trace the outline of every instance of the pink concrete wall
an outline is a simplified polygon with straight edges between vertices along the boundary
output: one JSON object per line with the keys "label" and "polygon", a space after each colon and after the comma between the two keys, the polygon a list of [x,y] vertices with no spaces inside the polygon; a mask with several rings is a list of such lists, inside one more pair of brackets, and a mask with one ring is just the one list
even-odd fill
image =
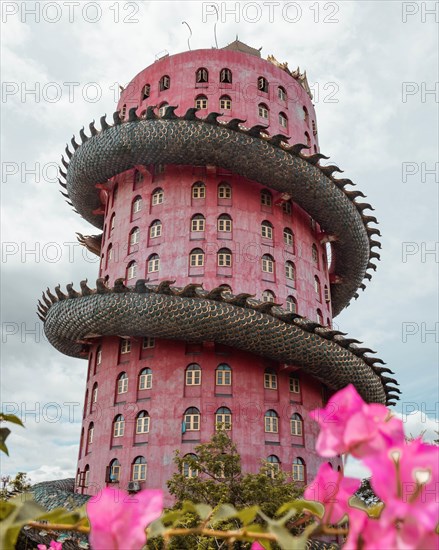
{"label": "pink concrete wall", "polygon": [[[154,349],[141,350],[141,339],[131,339],[131,353],[124,355],[119,354],[120,338],[103,338],[90,353],[83,427],[84,432],[78,465],[80,471],[90,466],[89,489],[77,488],[91,494],[104,485],[106,469],[112,459],[117,458],[122,466],[120,487],[126,489],[135,457],[144,455],[148,465],[148,476],[142,487],[164,487],[174,472],[173,453],[178,448],[182,454],[193,452],[197,443],[208,441],[215,429],[214,412],[221,406],[229,407],[233,416],[232,437],[242,457],[244,471],[257,472],[262,459],[274,454],[280,459],[283,470],[291,472],[293,458],[300,457],[306,461],[307,482],[314,476],[321,461],[314,450],[318,426],[306,416],[309,411],[322,405],[322,385],[300,371],[301,389],[300,403],[289,389],[289,375],[295,368],[212,343],[193,345],[174,341],[156,340]],[[160,174],[154,166],[139,167],[143,180],[135,184],[135,169],[113,177],[110,187],[117,188],[117,195],[110,189],[105,207],[105,220],[100,275],[111,282],[120,277],[127,278],[127,266],[134,260],[137,264],[137,276],[125,282],[133,285],[137,278],[149,278],[151,283],[171,278],[178,287],[195,281],[210,289],[224,283],[229,285],[234,293],[249,292],[260,299],[264,290],[271,290],[280,304],[290,295],[296,299],[299,313],[315,320],[320,309],[325,323],[331,323],[331,303],[325,301],[324,288],[329,279],[324,247],[319,243],[319,229],[302,209],[293,203],[291,215],[282,211],[280,194],[272,191],[272,208],[261,206],[260,193],[264,186],[214,167],[166,166]],[[257,104],[264,101],[270,108],[270,133],[282,133],[278,118],[279,111],[285,112],[289,120],[288,134],[294,142],[304,142],[304,131],[309,131],[313,147],[318,144],[310,127],[315,115],[311,100],[293,78],[272,64],[250,55],[224,50],[198,50],[162,59],[140,73],[123,93],[119,105],[139,106],[139,113],[148,105],[160,105],[164,100],[184,113],[200,92],[209,97],[208,111],[219,111],[218,102],[221,95],[228,94],[234,103],[230,117],[247,118],[246,126],[262,123],[257,114]],[[181,433],[183,414],[188,407],[197,407],[201,412],[201,431]],[[184,385],[185,368],[194,361],[202,367],[202,384],[198,388]],[[215,386],[215,369],[222,362],[232,367],[232,387]],[[135,435],[135,418],[140,410],[147,410],[151,419],[149,435]],[[270,408],[279,414],[279,434],[264,433],[264,414]],[[138,391],[138,374],[146,366],[153,370],[152,389]],[[304,438],[291,436],[290,419],[295,411],[304,418]],[[218,268],[216,254],[221,247],[233,252],[233,265],[231,269]],[[193,248],[201,248],[206,254],[203,268],[189,269],[189,255]],[[278,373],[278,390],[265,390],[263,377],[265,368],[272,368]],[[204,234],[190,233],[190,220],[194,214],[201,214],[207,219]],[[227,213],[233,221],[232,235],[217,232],[217,217]],[[209,69],[209,84],[203,88],[195,86],[195,72],[200,66]],[[118,413],[125,417],[125,436],[112,438],[114,418]],[[273,256],[276,268],[273,276],[262,273],[261,258],[265,253]],[[147,261],[151,254],[160,255],[160,271],[156,274],[147,274]],[[197,180],[206,184],[206,198],[192,199],[191,187]],[[233,71],[233,84],[220,88],[219,71],[226,67]],[[122,371],[128,375],[128,393],[116,395],[117,378]],[[285,274],[285,260],[295,262],[296,285],[288,284]],[[218,199],[217,188],[221,181],[232,187],[232,200]],[[162,222],[162,237],[150,240],[149,228],[154,219]],[[256,79],[262,75],[270,82],[269,95],[257,92]],[[261,237],[261,224],[265,219],[273,225],[273,241]],[[164,204],[152,206],[151,195],[159,186],[164,192]],[[287,226],[294,232],[294,248],[284,245],[283,232]],[[136,226],[140,231],[140,241],[135,247],[129,249],[129,234]],[[158,80],[165,74],[171,77],[171,88],[159,93]],[[151,85],[151,98],[140,103],[140,91],[147,82]],[[132,216],[132,201],[139,196],[143,199],[140,211]],[[277,96],[278,84],[287,90],[288,102],[281,102]],[[86,438],[91,421],[94,426],[93,444],[87,446]],[[315,295],[314,276],[321,281],[321,297]],[[96,368],[97,345],[102,349],[102,363]],[[318,249],[318,266],[312,260],[312,244]],[[98,401],[92,405],[93,387],[98,384]],[[304,105],[309,112],[309,121],[304,120]],[[109,246],[113,252],[109,261]],[[333,461],[334,468],[341,463]]]}

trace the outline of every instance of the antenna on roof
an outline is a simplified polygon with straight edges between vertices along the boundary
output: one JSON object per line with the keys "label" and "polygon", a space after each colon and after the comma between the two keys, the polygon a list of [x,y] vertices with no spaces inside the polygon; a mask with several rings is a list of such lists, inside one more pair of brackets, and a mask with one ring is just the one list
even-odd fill
{"label": "antenna on roof", "polygon": [[188,48],[190,52],[191,50],[190,43],[190,39],[192,35],[192,31],[189,25],[186,21],[183,21],[182,24],[186,24],[190,32],[190,34],[188,40]]}

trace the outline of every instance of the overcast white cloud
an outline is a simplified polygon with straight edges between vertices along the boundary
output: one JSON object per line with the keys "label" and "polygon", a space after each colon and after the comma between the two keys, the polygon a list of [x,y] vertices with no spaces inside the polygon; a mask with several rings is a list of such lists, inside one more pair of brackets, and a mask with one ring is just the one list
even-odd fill
{"label": "overcast white cloud", "polygon": [[[403,22],[403,12],[411,2],[340,2],[238,3],[238,14],[227,13],[236,3],[215,2],[222,19],[216,27],[219,48],[238,38],[288,63],[306,70],[315,95],[321,149],[353,179],[376,209],[383,238],[382,262],[366,291],[334,323],[375,350],[395,372],[404,393],[396,411],[413,414],[407,418],[407,432],[414,435],[425,430],[431,440],[434,436],[434,417],[438,415],[438,277],[438,174],[424,175],[421,168],[433,169],[438,149],[438,94],[426,93],[438,86],[438,34],[434,15],[423,14],[421,3],[433,9],[434,2],[417,3],[418,11]],[[154,61],[156,54],[166,49],[171,54],[186,50],[189,33],[182,20],[192,26],[191,49],[215,46],[214,17],[203,18],[203,2],[98,2],[103,16],[94,24],[84,18],[84,1],[71,23],[66,5],[60,1],[61,19],[53,24],[44,20],[56,15],[44,9],[46,2],[35,2],[42,18],[39,23],[23,10],[32,3],[2,2],[2,204],[2,400],[11,412],[26,413],[26,430],[15,428],[9,440],[11,458],[2,460],[3,472],[29,471],[34,481],[74,475],[80,429],[80,405],[83,401],[85,362],[62,356],[45,341],[35,310],[36,301],[46,287],[97,276],[97,263],[75,245],[75,232],[96,232],[66,206],[56,184],[46,181],[56,174],[50,166],[37,178],[21,170],[58,162],[67,141],[85,124],[115,109],[114,83],[126,84],[135,74]],[[86,101],[84,95],[93,93],[92,81],[103,91],[99,101]],[[419,171],[403,180],[403,165],[410,162]],[[410,83],[414,92],[403,100],[404,82]],[[70,101],[67,83],[79,83],[74,89],[74,102]],[[39,99],[28,92],[36,86],[41,90]],[[18,165],[18,173],[9,176],[13,163]],[[61,90],[60,100],[52,101],[57,89]],[[96,17],[91,9],[85,13],[89,19]],[[414,333],[404,338],[404,327]],[[436,335],[424,333],[436,326]],[[282,8],[291,5],[282,18]],[[117,4],[120,22],[115,22]],[[404,247],[411,253],[403,258]],[[139,20],[130,24],[123,19]]]}

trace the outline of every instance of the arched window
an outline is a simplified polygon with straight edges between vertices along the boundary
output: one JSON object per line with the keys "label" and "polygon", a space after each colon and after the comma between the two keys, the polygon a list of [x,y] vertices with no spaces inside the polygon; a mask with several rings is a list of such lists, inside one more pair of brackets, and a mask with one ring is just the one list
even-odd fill
{"label": "arched window", "polygon": [[317,309],[316,315],[317,317],[317,321],[320,325],[324,326],[324,320],[322,312],[320,309]]}
{"label": "arched window", "polygon": [[87,488],[89,484],[90,470],[90,466],[87,464],[84,469],[84,476],[83,487],[86,488]]}
{"label": "arched window", "polygon": [[99,366],[102,362],[102,349],[100,345],[97,349],[96,356],[96,365]]}
{"label": "arched window", "polygon": [[311,145],[311,140],[310,136],[308,132],[305,132],[306,143],[309,148]]}
{"label": "arched window", "polygon": [[208,100],[207,96],[203,95],[200,95],[195,98],[195,107],[200,110],[209,108],[208,107]]}
{"label": "arched window", "polygon": [[293,460],[292,469],[292,477],[294,481],[297,481],[304,482],[306,478],[305,471],[305,463],[303,459],[299,457]]}
{"label": "arched window", "polygon": [[89,425],[88,430],[87,445],[90,446],[93,442],[94,428],[94,424],[92,421]]}
{"label": "arched window", "polygon": [[120,394],[126,393],[128,390],[128,377],[125,371],[119,375],[117,382],[117,393]]}
{"label": "arched window", "polygon": [[292,374],[289,377],[289,390],[291,393],[300,394],[301,389],[300,386],[300,379],[296,376]]}
{"label": "arched window", "polygon": [[109,482],[112,483],[118,482],[120,479],[120,470],[121,468],[118,459],[114,459],[110,462],[108,470]]}
{"label": "arched window", "polygon": [[122,437],[124,434],[125,423],[123,415],[119,414],[120,415],[115,416],[113,423],[113,437]]}
{"label": "arched window", "polygon": [[293,247],[294,245],[294,236],[293,231],[289,228],[284,228],[283,234],[284,244],[287,246]]}
{"label": "arched window", "polygon": [[295,436],[302,436],[303,434],[303,422],[302,418],[299,414],[295,413],[291,416],[290,426],[291,424],[291,434]]}
{"label": "arched window", "polygon": [[135,278],[137,275],[137,263],[133,260],[128,264],[127,269],[126,279],[129,280]]}
{"label": "arched window", "polygon": [[151,389],[152,387],[152,370],[149,368],[145,368],[140,371],[139,378],[139,382],[138,389],[140,390]]}
{"label": "arched window", "polygon": [[269,455],[267,458],[268,467],[267,471],[267,475],[273,479],[280,470],[280,462],[279,458],[275,455]]}
{"label": "arched window", "polygon": [[192,217],[191,222],[191,231],[194,232],[204,232],[205,230],[205,217],[201,214],[196,214]]}
{"label": "arched window", "polygon": [[198,364],[194,363],[189,365],[186,369],[185,376],[185,382],[187,386],[197,385],[201,385],[201,368]]}
{"label": "arched window", "polygon": [[113,213],[110,219],[109,230],[108,236],[109,238],[112,234],[114,230],[115,226],[115,213]]}
{"label": "arched window", "polygon": [[217,263],[218,267],[232,267],[232,253],[230,249],[226,248],[222,248],[218,251],[217,258]]}
{"label": "arched window", "polygon": [[147,265],[147,269],[148,273],[154,273],[159,271],[160,267],[160,260],[159,255],[155,254],[152,254],[148,259]]}
{"label": "arched window", "polygon": [[160,104],[158,113],[159,117],[163,117],[165,115],[166,111],[166,110],[169,105],[167,102],[164,102]]}
{"label": "arched window", "polygon": [[116,200],[117,200],[118,192],[118,186],[117,182],[116,182],[113,188],[112,195],[112,205],[113,207]]}
{"label": "arched window", "polygon": [[227,68],[223,68],[220,72],[220,83],[232,83],[232,72],[231,70]]}
{"label": "arched window", "polygon": [[140,186],[144,179],[144,177],[142,173],[138,170],[135,170],[134,175],[134,189],[135,189]]}
{"label": "arched window", "polygon": [[292,313],[297,313],[297,303],[296,299],[293,296],[289,295],[286,299],[286,310]]}
{"label": "arched window", "polygon": [[92,389],[92,397],[91,402],[93,408],[93,404],[97,402],[98,396],[98,384],[99,383],[95,382]]}
{"label": "arched window", "polygon": [[146,460],[143,456],[139,456],[132,462],[132,481],[142,481],[146,480],[147,468],[147,464]]}
{"label": "arched window", "polygon": [[162,76],[159,82],[159,88],[161,92],[170,88],[170,77],[167,75],[163,75],[165,76]]}
{"label": "arched window", "polygon": [[319,278],[316,275],[314,278],[314,287],[316,295],[318,301],[321,301],[321,286]]}
{"label": "arched window", "polygon": [[278,117],[280,126],[286,129],[288,128],[288,118],[286,114],[282,112],[280,112]]}
{"label": "arched window", "polygon": [[330,291],[327,285],[325,283],[324,288],[324,294],[325,302],[329,303],[331,300]]}
{"label": "arched window", "polygon": [[304,105],[303,107],[303,112],[304,120],[306,125],[309,125],[309,114],[307,109]]}
{"label": "arched window", "polygon": [[113,260],[113,245],[110,243],[108,246],[107,250],[106,267],[108,268],[109,263]]}
{"label": "arched window", "polygon": [[184,417],[184,425],[185,431],[196,431],[200,430],[200,417],[201,419],[200,411],[195,407],[191,407],[185,410]]}
{"label": "arched window", "polygon": [[273,410],[269,410],[265,413],[264,418],[264,431],[267,433],[278,433],[278,417],[277,413]]}
{"label": "arched window", "polygon": [[140,231],[139,227],[136,227],[132,229],[130,233],[130,237],[129,241],[130,249],[136,245],[140,242]]}
{"label": "arched window", "polygon": [[194,465],[193,461],[197,461],[198,459],[197,455],[190,453],[189,453],[184,456],[184,458],[188,459],[192,459],[190,463],[185,461],[183,462],[182,467],[182,472],[185,478],[193,478],[198,476],[198,470]]}
{"label": "arched window", "polygon": [[271,240],[273,239],[273,227],[272,223],[266,220],[262,222],[261,227],[261,232],[262,238],[263,238]]}
{"label": "arched window", "polygon": [[192,187],[192,198],[195,199],[204,199],[206,195],[206,188],[204,183],[202,182],[195,182]]}
{"label": "arched window", "polygon": [[273,274],[274,272],[274,259],[271,255],[267,254],[266,254],[262,256],[262,272],[264,273],[268,273]]}
{"label": "arched window", "polygon": [[232,106],[232,101],[229,95],[224,95],[220,97],[219,106],[221,111],[222,110],[231,110]]}
{"label": "arched window", "polygon": [[260,118],[267,119],[269,118],[269,109],[267,105],[263,103],[260,103],[258,106],[258,114]]}
{"label": "arched window", "polygon": [[219,364],[216,370],[216,383],[217,385],[226,386],[230,386],[231,384],[232,371],[230,366],[227,364]]}
{"label": "arched window", "polygon": [[232,197],[232,189],[229,183],[221,182],[218,186],[218,198],[221,199],[231,199]]}
{"label": "arched window", "polygon": [[282,101],[286,101],[287,99],[287,93],[284,87],[280,86],[278,88],[278,98]]}
{"label": "arched window", "polygon": [[268,83],[267,79],[261,76],[257,79],[257,86],[258,90],[264,92],[264,93],[268,93]]}
{"label": "arched window", "polygon": [[133,201],[132,203],[132,207],[131,211],[132,215],[134,215],[139,212],[142,208],[142,200],[141,196],[136,196]]}
{"label": "arched window", "polygon": [[151,196],[151,202],[152,206],[155,206],[163,203],[164,201],[164,193],[163,189],[159,188],[158,188],[153,191],[153,192]]}
{"label": "arched window", "polygon": [[142,101],[143,101],[149,98],[150,94],[151,87],[150,84],[145,84],[142,90]]}
{"label": "arched window", "polygon": [[152,222],[149,229],[149,235],[151,239],[160,237],[162,234],[162,225],[161,221],[157,219]]}
{"label": "arched window", "polygon": [[139,412],[136,418],[136,434],[140,434],[149,433],[150,425],[150,417],[148,413],[148,412],[143,410]]}
{"label": "arched window", "polygon": [[199,68],[196,72],[196,83],[207,83],[209,78],[208,75],[208,70],[205,68]]}
{"label": "arched window", "polygon": [[274,370],[270,369],[266,369],[264,373],[264,388],[269,389],[277,389],[277,375]]}
{"label": "arched window", "polygon": [[131,343],[130,339],[124,338],[120,340],[120,352],[121,354],[125,354],[130,353],[131,349]]}
{"label": "arched window", "polygon": [[272,194],[267,190],[262,190],[260,194],[260,201],[262,206],[271,207],[272,205]]}
{"label": "arched window", "polygon": [[262,294],[262,301],[265,302],[270,302],[274,303],[275,301],[275,293],[270,290],[264,290]]}
{"label": "arched window", "polygon": [[294,286],[295,282],[295,268],[294,263],[289,260],[285,262],[285,273],[287,280],[291,281]]}
{"label": "arched window", "polygon": [[312,121],[312,129],[314,137],[316,134],[317,136],[317,132],[316,123],[313,119]]}
{"label": "arched window", "polygon": [[217,224],[217,228],[219,232],[231,232],[232,230],[232,218],[227,214],[223,214],[218,217]]}
{"label": "arched window", "polygon": [[221,430],[230,431],[232,426],[232,414],[230,409],[226,407],[221,407],[216,411],[215,416],[215,425],[217,430]]}
{"label": "arched window", "polygon": [[319,268],[319,259],[318,250],[316,244],[313,244],[312,247],[312,260],[314,264],[317,269]]}
{"label": "arched window", "polygon": [[127,109],[127,105],[125,103],[122,107],[122,109],[120,111],[120,117],[122,120],[125,119]]}
{"label": "arched window", "polygon": [[200,267],[204,266],[204,252],[203,250],[199,248],[195,248],[190,252],[189,263],[190,267]]}

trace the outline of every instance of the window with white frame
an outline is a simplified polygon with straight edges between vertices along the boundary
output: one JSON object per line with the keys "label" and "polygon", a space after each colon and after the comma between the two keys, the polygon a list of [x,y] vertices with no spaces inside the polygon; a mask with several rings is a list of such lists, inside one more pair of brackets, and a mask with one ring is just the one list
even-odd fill
{"label": "window with white frame", "polygon": [[132,213],[133,215],[139,212],[142,208],[142,198],[139,196],[138,196],[133,200],[132,207]]}
{"label": "window with white frame", "polygon": [[200,267],[204,266],[204,252],[201,248],[196,248],[191,251],[189,259],[189,263],[190,267]]}
{"label": "window with white frame", "polygon": [[265,190],[262,190],[260,194],[260,201],[262,206],[271,207],[272,205],[272,195],[269,191]]}
{"label": "window with white frame", "polygon": [[196,182],[192,187],[192,198],[195,199],[204,199],[206,195],[206,188],[204,183],[202,182]]}
{"label": "window with white frame", "polygon": [[147,265],[147,269],[148,273],[151,273],[158,272],[160,268],[160,259],[158,255],[154,254],[149,257]]}
{"label": "window with white frame", "polygon": [[185,427],[186,431],[196,431],[200,430],[200,417],[201,419],[200,411],[194,407],[190,407],[185,411],[184,415],[184,419]]}
{"label": "window with white frame", "polygon": [[164,193],[163,189],[159,188],[158,188],[153,191],[151,198],[151,202],[152,206],[155,206],[163,203],[164,201]]}
{"label": "window with white frame", "polygon": [[278,417],[277,413],[273,410],[269,410],[265,413],[264,418],[264,431],[267,433],[278,433]]}
{"label": "window with white frame", "polygon": [[150,92],[151,88],[150,84],[145,84],[142,90],[142,101],[148,99],[150,95]]}
{"label": "window with white frame", "polygon": [[205,217],[201,214],[196,214],[192,217],[191,222],[191,231],[194,232],[204,232],[205,230]]}
{"label": "window with white frame", "polygon": [[261,232],[262,238],[268,239],[271,240],[273,239],[273,225],[268,221],[263,221],[261,225]]}
{"label": "window with white frame", "polygon": [[220,183],[218,187],[218,198],[221,199],[231,199],[232,197],[232,189],[230,185],[226,183]]}
{"label": "window with white frame", "polygon": [[189,459],[191,459],[191,462],[187,461],[184,461],[182,465],[182,472],[184,477],[187,478],[193,478],[198,476],[198,470],[195,466],[192,461],[194,461],[198,459],[197,455],[190,453],[186,455],[185,454],[184,458]]}
{"label": "window with white frame", "polygon": [[264,373],[264,388],[267,389],[277,389],[277,374],[271,369],[266,369]]}
{"label": "window with white frame", "polygon": [[136,228],[133,228],[130,234],[130,247],[134,246],[138,244],[140,240],[140,230],[138,227],[134,227]]}
{"label": "window with white frame", "polygon": [[232,220],[229,214],[223,214],[221,215],[220,215],[217,221],[217,227],[218,231],[223,232],[231,232],[232,230]]}
{"label": "window with white frame", "polygon": [[284,228],[283,235],[284,240],[284,244],[288,246],[293,246],[294,244],[294,236],[293,231],[289,228]]}
{"label": "window with white frame", "polygon": [[151,239],[160,237],[162,234],[162,224],[160,220],[155,220],[151,223],[150,228],[150,237]]}
{"label": "window with white frame", "polygon": [[302,418],[299,414],[295,413],[294,413],[291,418],[290,422],[291,428],[291,435],[296,436],[302,436],[303,434],[303,422]]}
{"label": "window with white frame", "polygon": [[133,461],[132,466],[132,481],[142,481],[146,480],[147,470],[147,464],[146,460],[143,456],[139,456]]}
{"label": "window with white frame", "polygon": [[288,127],[288,119],[285,113],[281,112],[280,112],[278,117],[279,123],[281,127],[286,128]]}
{"label": "window with white frame", "polygon": [[278,98],[282,101],[286,101],[287,99],[287,94],[285,88],[281,86],[279,86],[278,89]]}
{"label": "window with white frame", "polygon": [[287,215],[291,215],[292,213],[292,205],[291,201],[283,201],[282,203],[282,207],[283,213]]}
{"label": "window with white frame", "polygon": [[140,411],[137,416],[136,419],[136,434],[140,434],[149,433],[150,425],[150,417],[147,411]]}
{"label": "window with white frame", "polygon": [[231,70],[227,68],[223,68],[220,72],[220,82],[223,83],[232,83],[232,72]]}
{"label": "window with white frame", "polygon": [[264,290],[262,294],[262,301],[265,302],[270,302],[274,303],[275,301],[275,293],[270,290]]}
{"label": "window with white frame", "polygon": [[188,386],[197,385],[201,385],[201,368],[198,364],[194,363],[189,365],[186,369],[185,376],[185,384]]}
{"label": "window with white frame", "polygon": [[216,370],[216,383],[217,385],[226,386],[230,386],[231,384],[231,378],[232,374],[231,367],[227,364],[219,364]]}
{"label": "window with white frame", "polygon": [[292,469],[292,477],[294,481],[298,481],[303,482],[305,481],[305,463],[302,458],[299,457],[293,460]]}
{"label": "window with white frame", "polygon": [[125,354],[130,353],[131,349],[131,340],[129,339],[123,338],[125,339],[121,339],[120,348],[120,352],[121,354]]}
{"label": "window with white frame", "polygon": [[124,434],[125,423],[123,415],[117,415],[114,420],[113,425],[113,437],[122,437]]}
{"label": "window with white frame", "polygon": [[92,403],[96,403],[98,398],[98,385],[96,382],[93,387],[92,394]]}
{"label": "window with white frame", "polygon": [[300,380],[297,376],[291,375],[290,374],[289,381],[289,390],[291,393],[300,394],[301,389],[300,386]]}
{"label": "window with white frame", "polygon": [[154,337],[146,336],[142,338],[142,349],[147,349],[154,348],[155,346],[155,339]]}
{"label": "window with white frame", "polygon": [[262,256],[262,272],[264,273],[268,273],[273,274],[274,272],[274,259],[271,255],[267,254],[266,254]]}
{"label": "window with white frame", "polygon": [[159,82],[159,88],[161,92],[170,88],[170,77],[167,75],[163,75],[165,76],[162,76]]}
{"label": "window with white frame", "polygon": [[215,425],[217,430],[221,430],[230,431],[232,427],[232,414],[230,409],[226,407],[221,407],[216,411],[215,416]]}
{"label": "window with white frame", "polygon": [[117,393],[120,394],[126,393],[128,390],[128,375],[124,372],[118,377],[117,384]]}
{"label": "window with white frame", "polygon": [[218,251],[217,258],[217,263],[218,267],[231,267],[232,265],[232,252],[227,248],[223,248]]}
{"label": "window with white frame", "polygon": [[200,95],[196,97],[195,102],[195,107],[200,110],[209,108],[208,107],[208,98],[204,95]]}
{"label": "window with white frame", "polygon": [[285,301],[287,311],[288,311],[291,313],[297,313],[297,303],[296,299],[292,296],[288,296],[286,299],[286,303]]}
{"label": "window with white frame", "polygon": [[269,118],[269,109],[267,105],[263,103],[262,103],[258,105],[258,114],[260,118],[267,119]]}
{"label": "window with white frame", "polygon": [[273,479],[280,470],[280,462],[279,458],[275,455],[271,455],[267,457],[267,475]]}
{"label": "window with white frame", "polygon": [[286,261],[285,264],[285,273],[287,280],[291,281],[294,286],[295,283],[295,268],[294,263],[290,261]]}
{"label": "window with white frame", "polygon": [[261,76],[257,80],[257,86],[258,90],[264,92],[264,93],[268,93],[268,83],[267,79]]}
{"label": "window with white frame", "polygon": [[140,371],[139,380],[139,385],[138,389],[140,390],[151,389],[152,387],[152,370],[149,368],[145,368]]}
{"label": "window with white frame", "polygon": [[109,468],[109,481],[112,482],[118,482],[120,479],[120,475],[121,467],[119,462],[117,459],[113,459],[110,463]]}
{"label": "window with white frame", "polygon": [[127,280],[129,280],[135,278],[137,275],[137,263],[134,261],[133,261],[129,263],[127,269]]}
{"label": "window with white frame", "polygon": [[220,97],[220,100],[219,105],[221,110],[231,110],[232,106],[232,101],[230,97],[231,96],[224,95]]}

